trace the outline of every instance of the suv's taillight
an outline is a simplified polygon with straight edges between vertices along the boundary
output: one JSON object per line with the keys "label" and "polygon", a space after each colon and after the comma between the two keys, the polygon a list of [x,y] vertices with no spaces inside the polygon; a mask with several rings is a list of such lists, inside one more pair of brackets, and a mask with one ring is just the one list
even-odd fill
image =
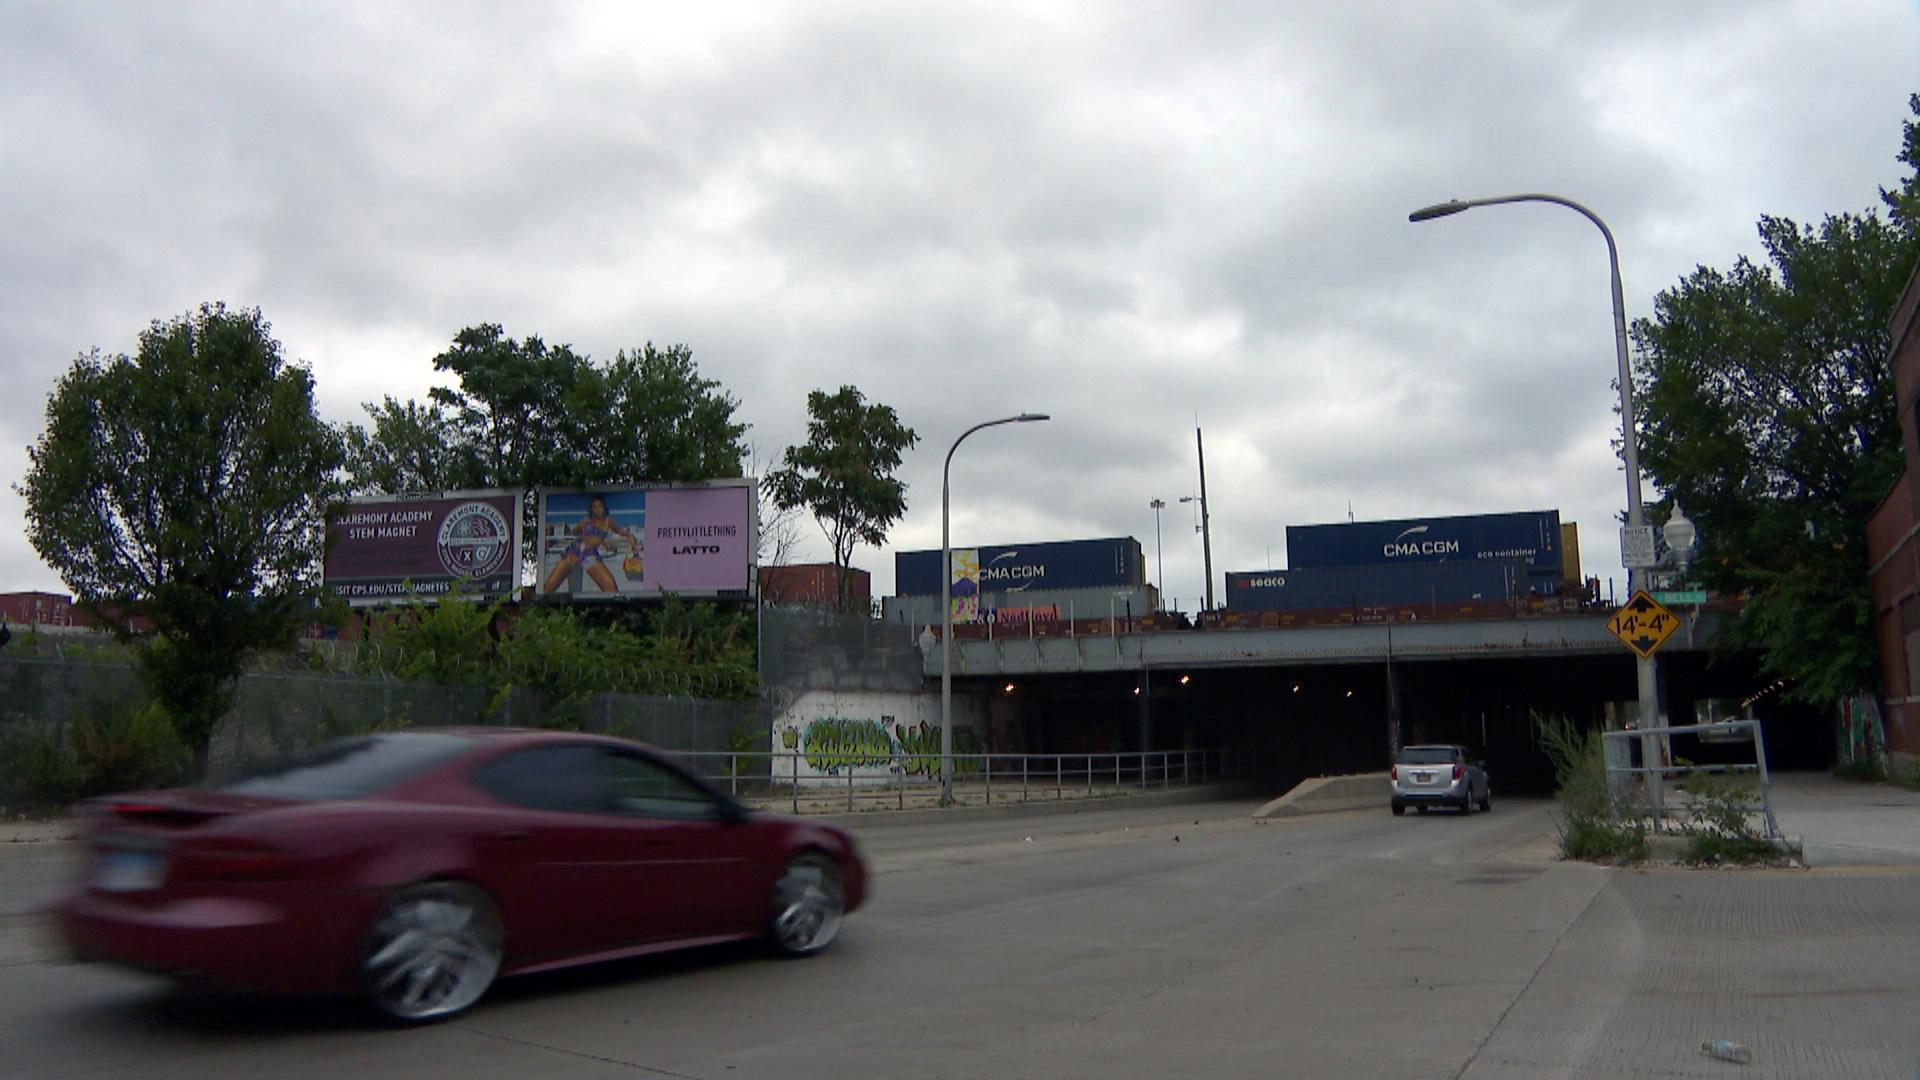
{"label": "suv's taillight", "polygon": [[1452,766],[1452,779],[1457,781],[1463,778],[1463,766],[1457,763]]}
{"label": "suv's taillight", "polygon": [[1390,780],[1398,780],[1398,774],[1397,765],[1392,765],[1390,768]]}

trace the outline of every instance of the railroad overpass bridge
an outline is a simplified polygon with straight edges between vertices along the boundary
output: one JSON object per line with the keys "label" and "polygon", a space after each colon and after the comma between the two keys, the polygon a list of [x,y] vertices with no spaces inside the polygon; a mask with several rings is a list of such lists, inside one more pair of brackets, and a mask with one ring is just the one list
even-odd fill
{"label": "railroad overpass bridge", "polygon": [[[1508,792],[1550,790],[1552,769],[1535,742],[1534,716],[1556,714],[1594,725],[1637,696],[1634,655],[1606,630],[1608,611],[1478,620],[1403,620],[1273,628],[1127,631],[1124,620],[1102,622],[1103,632],[1089,632],[1084,620],[1072,636],[1008,634],[954,641],[954,688],[988,702],[993,745],[1042,753],[1241,746],[1258,749],[1270,787],[1302,776],[1383,769],[1393,743],[1458,742],[1478,750]],[[1732,612],[1709,609],[1692,613],[1659,652],[1662,711],[1674,719],[1691,717],[1701,700],[1739,701],[1765,693],[1766,683],[1753,656],[1714,654],[1710,649]],[[1769,756],[1786,765],[1824,764],[1826,734],[1818,716],[1779,703],[1776,696],[1757,711],[1768,727]],[[923,652],[922,670],[932,685],[940,678],[941,650],[935,646]]]}
{"label": "railroad overpass bridge", "polygon": [[[954,677],[1001,677],[1231,668],[1265,668],[1336,664],[1572,657],[1629,657],[1628,650],[1605,629],[1610,612],[1473,621],[1419,620],[1259,629],[1157,630],[1128,633],[1124,619],[1101,624],[1116,631],[1025,637],[1014,634],[985,639],[954,640]],[[1709,649],[1725,615],[1711,610],[1692,615],[1661,649],[1663,657]],[[926,651],[924,669],[929,678],[940,676],[941,654],[937,648]]]}

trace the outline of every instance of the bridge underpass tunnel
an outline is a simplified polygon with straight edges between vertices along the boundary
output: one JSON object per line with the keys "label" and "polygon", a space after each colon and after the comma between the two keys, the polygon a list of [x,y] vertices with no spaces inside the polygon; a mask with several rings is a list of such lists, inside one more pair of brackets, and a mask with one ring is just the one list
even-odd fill
{"label": "bridge underpass tunnel", "polygon": [[[1401,745],[1459,742],[1485,761],[1497,793],[1548,796],[1554,788],[1552,765],[1537,743],[1534,716],[1563,716],[1588,729],[1605,725],[1611,704],[1617,717],[1633,717],[1637,686],[1634,658],[1623,650],[1618,655],[1395,661],[1391,672],[1379,661],[1267,667],[1203,668],[956,681],[956,691],[987,698],[987,747],[1001,753],[1068,754],[1227,748],[1249,751],[1254,780],[1276,794],[1311,776],[1384,771],[1390,762],[1390,716],[1397,703]],[[1665,715],[1676,725],[1705,719],[1705,701],[1737,704],[1768,686],[1752,658],[1677,651],[1662,656]],[[1776,694],[1758,701],[1754,711],[1763,722],[1771,769],[1825,769],[1831,757],[1832,724],[1815,710],[1786,703]],[[1674,755],[1694,761],[1715,762],[1715,750],[1687,736],[1676,736]]]}

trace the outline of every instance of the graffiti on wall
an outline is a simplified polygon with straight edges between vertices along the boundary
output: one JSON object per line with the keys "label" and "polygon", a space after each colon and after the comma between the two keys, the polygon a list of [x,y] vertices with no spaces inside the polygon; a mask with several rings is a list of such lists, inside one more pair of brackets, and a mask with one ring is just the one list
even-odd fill
{"label": "graffiti on wall", "polygon": [[[940,759],[940,727],[923,722],[910,725],[886,714],[877,720],[820,715],[799,726],[782,725],[778,733],[782,750],[802,752],[806,766],[819,775],[840,776],[859,771],[880,771],[926,777],[938,776]],[[978,733],[970,727],[956,727],[953,734],[954,754],[977,754],[984,751]],[[981,762],[961,758],[953,763],[956,775],[968,775],[980,772]]]}

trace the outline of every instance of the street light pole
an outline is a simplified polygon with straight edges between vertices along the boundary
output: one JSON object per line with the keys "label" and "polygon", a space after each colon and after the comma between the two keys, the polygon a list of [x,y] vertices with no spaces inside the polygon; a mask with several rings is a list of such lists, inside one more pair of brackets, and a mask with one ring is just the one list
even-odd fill
{"label": "street light pole", "polygon": [[[1456,199],[1419,209],[1409,214],[1409,221],[1418,223],[1455,214],[1477,207],[1522,202],[1544,202],[1566,207],[1584,216],[1598,228],[1605,240],[1609,257],[1611,292],[1628,502],[1628,526],[1637,532],[1644,531],[1646,523],[1638,456],[1637,431],[1622,282],[1615,238],[1603,220],[1586,206],[1561,196],[1539,193],[1522,194],[1467,200]],[[1655,661],[1649,658],[1636,662],[1641,731],[1658,726],[1657,677]],[[1660,767],[1659,737],[1642,735],[1643,764],[1651,770]],[[1649,797],[1657,822],[1661,798],[1661,773],[1649,771]],[[1647,568],[1628,567],[1630,592],[1649,586]]]}
{"label": "street light pole", "polygon": [[1165,607],[1164,594],[1164,577],[1163,548],[1161,528],[1161,513],[1167,504],[1162,500],[1154,497],[1149,504],[1154,511],[1156,524],[1156,584],[1157,604],[1162,611]]}
{"label": "street light pole", "polygon": [[963,432],[952,444],[943,465],[942,500],[942,612],[943,616],[942,655],[940,806],[952,806],[952,742],[951,697],[952,611],[951,603],[952,567],[949,524],[950,468],[954,453],[968,436],[985,428],[1004,424],[1043,421],[1050,419],[1048,414],[1024,413],[979,423]]}

